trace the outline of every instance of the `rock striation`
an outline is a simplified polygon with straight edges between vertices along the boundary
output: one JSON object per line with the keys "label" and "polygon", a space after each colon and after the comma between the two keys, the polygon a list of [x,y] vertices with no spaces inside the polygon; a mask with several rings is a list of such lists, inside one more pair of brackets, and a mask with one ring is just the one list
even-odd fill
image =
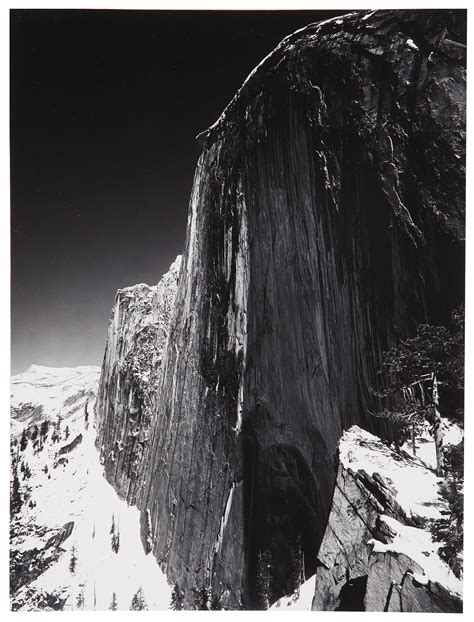
{"label": "rock striation", "polygon": [[401,455],[391,450],[375,436],[354,426],[343,434],[340,444],[340,462],[333,500],[326,531],[318,554],[312,610],[341,610],[441,612],[462,612],[462,584],[437,554],[438,545],[431,540],[430,525],[433,520],[440,517],[447,503],[438,496],[438,478],[417,459],[405,453]]}
{"label": "rock striation", "polygon": [[117,291],[109,325],[106,348],[96,404],[97,446],[100,450],[100,458],[105,467],[105,473],[108,480],[116,489],[119,495],[130,503],[135,503],[140,472],[148,451],[151,433],[150,429],[156,407],[155,400],[161,374],[162,359],[167,340],[182,256],[178,256],[156,287],[140,284]]}
{"label": "rock striation", "polygon": [[465,137],[465,11],[389,11],[356,12],[309,26],[287,37],[250,75],[216,123],[198,137],[202,147],[191,195],[186,242],[166,347],[146,367],[148,374],[160,373],[149,401],[129,359],[137,349],[137,337],[159,312],[158,297],[145,288],[119,292],[113,314],[97,405],[98,437],[107,476],[121,494],[141,509],[143,543],[157,558],[172,583],[178,584],[189,607],[196,589],[210,588],[222,607],[258,607],[257,578],[262,553],[271,558],[270,601],[291,592],[293,548],[300,541],[305,555],[307,577],[317,571],[316,552],[324,535],[337,473],[336,447],[343,430],[356,423],[373,430],[373,419],[366,413],[375,406],[368,387],[374,385],[382,351],[421,322],[444,323],[463,296]]}

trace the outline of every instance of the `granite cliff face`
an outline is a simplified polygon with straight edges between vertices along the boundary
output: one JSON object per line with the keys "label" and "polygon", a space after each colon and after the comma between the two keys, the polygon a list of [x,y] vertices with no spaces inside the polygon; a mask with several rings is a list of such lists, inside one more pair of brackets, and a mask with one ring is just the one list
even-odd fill
{"label": "granite cliff face", "polygon": [[155,288],[142,284],[118,290],[111,316],[108,332],[106,349],[99,386],[96,411],[97,444],[108,481],[115,487],[119,495],[130,503],[135,503],[139,476],[149,448],[150,428],[155,410],[155,397],[161,374],[161,367],[176,290],[181,260],[179,255]]}
{"label": "granite cliff face", "polygon": [[[324,534],[336,477],[336,449],[343,430],[356,422],[372,430],[370,386],[374,385],[382,351],[421,321],[443,323],[463,296],[464,185],[465,11],[379,11],[361,12],[309,26],[289,36],[255,69],[216,123],[199,137],[203,150],[196,171],[190,204],[186,244],[169,332],[152,408],[144,407],[137,382],[129,372],[117,373],[117,361],[123,356],[117,334],[136,328],[122,328],[121,299],[117,304],[104,365],[98,403],[99,440],[109,480],[142,510],[142,536],[147,550],[151,549],[172,583],[178,583],[189,606],[195,588],[210,587],[223,607],[258,607],[257,581],[259,553],[268,552],[272,560],[271,601],[291,591],[291,566],[295,543],[301,539],[307,577],[317,571],[316,554]],[[125,439],[136,432],[145,449],[112,447],[123,429]]]}

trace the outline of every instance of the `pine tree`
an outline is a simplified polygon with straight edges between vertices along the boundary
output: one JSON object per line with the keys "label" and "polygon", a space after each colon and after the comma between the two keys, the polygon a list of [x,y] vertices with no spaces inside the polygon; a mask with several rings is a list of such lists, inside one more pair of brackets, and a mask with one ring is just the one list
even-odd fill
{"label": "pine tree", "polygon": [[40,435],[44,441],[46,439],[49,429],[49,422],[46,418],[41,424]]}
{"label": "pine tree", "polygon": [[25,480],[30,478],[31,476],[31,470],[28,464],[27,463],[23,463],[22,465],[23,479]]}
{"label": "pine tree", "polygon": [[140,586],[138,590],[135,594],[132,599],[130,610],[136,610],[134,611],[144,610],[148,610],[148,608],[145,599],[144,593],[141,586]]}
{"label": "pine tree", "polygon": [[178,584],[175,584],[172,591],[171,598],[171,602],[170,606],[172,610],[178,611],[179,610],[183,610],[184,606],[184,593],[180,589]]}
{"label": "pine tree", "polygon": [[28,437],[27,433],[26,428],[24,428],[21,436],[20,445],[20,449],[23,453],[26,448],[28,443]]}
{"label": "pine tree", "polygon": [[112,536],[111,541],[111,547],[114,553],[118,554],[120,547],[120,533],[118,529],[118,527],[116,531]]}
{"label": "pine tree", "polygon": [[20,492],[20,484],[16,466],[13,472],[13,477],[11,485],[11,490],[10,511],[12,517],[20,511],[22,507],[23,503],[22,496]]}
{"label": "pine tree", "polygon": [[66,441],[69,437],[70,433],[69,426],[66,426],[65,433],[65,439]]}
{"label": "pine tree", "polygon": [[440,497],[447,503],[447,509],[440,511],[442,517],[434,521],[431,530],[435,541],[442,543],[437,552],[440,556],[449,566],[457,577],[461,579],[463,572],[463,544],[464,522],[464,440],[458,445],[449,447],[446,453],[447,476],[440,486]]}
{"label": "pine tree", "polygon": [[83,587],[81,587],[81,590],[77,596],[76,605],[78,609],[83,609],[85,604],[85,596]]}
{"label": "pine tree", "polygon": [[32,441],[36,441],[38,437],[39,431],[38,426],[39,425],[35,424],[32,431],[31,435],[31,439]]}
{"label": "pine tree", "polygon": [[88,427],[89,418],[88,405],[88,401],[86,401],[85,405],[84,414],[85,428],[87,431]]}
{"label": "pine tree", "polygon": [[111,537],[111,547],[113,551],[117,554],[120,548],[120,534],[119,525],[115,523],[115,519],[113,514],[112,519],[112,523],[110,531]]}
{"label": "pine tree", "polygon": [[75,545],[73,545],[71,551],[71,556],[69,564],[69,570],[71,574],[74,574],[76,569],[77,563],[77,558]]}
{"label": "pine tree", "polygon": [[115,611],[117,610],[117,599],[116,594],[117,593],[113,592],[112,599],[111,603],[108,610]]}
{"label": "pine tree", "polygon": [[293,550],[292,571],[292,578],[293,600],[295,601],[299,599],[300,593],[300,587],[305,580],[304,559],[304,551],[303,551],[301,534],[298,534]]}
{"label": "pine tree", "polygon": [[192,610],[209,610],[210,603],[209,600],[209,595],[210,597],[209,590],[204,586],[200,587],[202,588],[197,587],[193,588],[193,595]]}
{"label": "pine tree", "polygon": [[464,374],[463,369],[463,345],[464,341],[463,320],[463,311],[459,310],[452,314],[454,327],[450,330],[443,326],[420,325],[414,338],[402,340],[399,345],[384,353],[382,370],[381,374],[386,386],[381,390],[372,392],[380,398],[390,398],[392,404],[377,415],[386,418],[396,424],[403,438],[408,432],[411,436],[413,449],[415,452],[415,439],[423,423],[427,421],[431,424],[435,445],[437,465],[436,471],[438,476],[444,475],[444,456],[440,402],[440,385],[455,391],[463,391]]}
{"label": "pine tree", "polygon": [[261,607],[265,610],[269,609],[271,594],[271,577],[272,561],[271,552],[267,549],[263,554],[260,550],[258,554],[257,565],[257,594]]}

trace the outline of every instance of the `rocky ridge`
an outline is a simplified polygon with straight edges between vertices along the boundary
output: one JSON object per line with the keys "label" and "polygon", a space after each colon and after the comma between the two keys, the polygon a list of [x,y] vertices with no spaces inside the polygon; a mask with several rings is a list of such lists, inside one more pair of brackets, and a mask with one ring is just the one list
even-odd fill
{"label": "rocky ridge", "polygon": [[440,544],[433,541],[430,531],[430,523],[440,517],[446,503],[439,495],[440,478],[419,459],[404,452],[400,454],[392,450],[370,433],[354,426],[343,434],[339,445],[340,461],[333,500],[326,531],[318,553],[318,566],[315,577],[315,591],[312,606],[312,610],[350,610],[416,612],[462,612],[462,581],[457,578],[437,553]]}

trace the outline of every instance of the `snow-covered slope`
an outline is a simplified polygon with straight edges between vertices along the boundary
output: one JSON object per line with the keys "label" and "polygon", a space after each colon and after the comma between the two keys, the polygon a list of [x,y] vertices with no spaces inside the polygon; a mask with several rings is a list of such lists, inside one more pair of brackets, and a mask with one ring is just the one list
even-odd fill
{"label": "snow-covered slope", "polygon": [[12,433],[17,434],[26,426],[40,422],[46,418],[53,420],[59,415],[64,419],[84,409],[85,403],[96,393],[100,370],[98,366],[82,366],[71,368],[55,368],[33,365],[26,372],[11,377],[11,395]]}
{"label": "snow-covered slope", "polygon": [[[11,529],[12,571],[17,589],[12,596],[12,608],[23,610],[48,609],[108,609],[115,592],[118,609],[129,609],[134,595],[141,586],[148,608],[168,608],[170,601],[170,589],[155,559],[145,555],[140,538],[139,512],[119,499],[113,488],[105,480],[94,443],[93,410],[99,370],[93,367],[64,370],[34,367],[11,381],[15,404],[38,404],[43,407],[41,418],[51,420],[46,438],[34,448],[31,437],[22,452],[18,438],[13,440],[12,454],[15,458],[23,503],[20,511],[13,517]],[[120,539],[117,553],[112,548],[112,523]],[[77,558],[74,571],[70,570],[72,556]],[[56,416],[61,413],[65,418],[58,425]]]}
{"label": "snow-covered slope", "polygon": [[271,610],[282,611],[311,611],[312,603],[314,597],[315,587],[315,575],[314,575],[302,584],[299,589],[299,593],[292,594],[288,596],[283,597],[275,602],[270,608]]}

